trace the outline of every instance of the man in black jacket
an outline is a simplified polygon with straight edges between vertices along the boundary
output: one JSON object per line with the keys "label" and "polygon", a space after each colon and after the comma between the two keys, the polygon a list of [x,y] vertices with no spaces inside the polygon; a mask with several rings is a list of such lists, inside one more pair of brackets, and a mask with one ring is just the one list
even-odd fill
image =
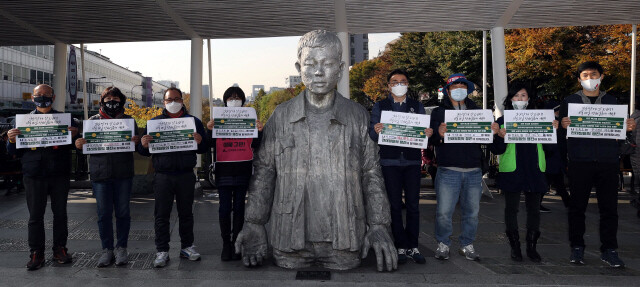
{"label": "man in black jacket", "polygon": [[[155,171],[154,181],[155,203],[155,240],[157,251],[154,267],[165,267],[169,259],[170,226],[169,224],[173,201],[175,197],[179,220],[179,232],[181,240],[181,246],[180,257],[194,261],[200,259],[200,255],[195,249],[193,244],[194,240],[193,229],[194,222],[193,218],[192,207],[194,200],[194,188],[196,179],[193,169],[196,165],[197,159],[196,153],[205,153],[209,147],[204,128],[202,122],[197,118],[189,114],[183,104],[182,92],[176,88],[170,88],[165,92],[164,99],[165,108],[161,115],[152,119],[163,119],[193,117],[197,131],[192,135],[198,145],[198,149],[194,151],[183,151],[160,153],[153,154],[152,160]],[[140,154],[150,157],[149,144],[153,137],[145,134],[141,139]]]}
{"label": "man in black jacket", "polygon": [[[450,235],[452,234],[452,215],[459,200],[462,211],[460,245],[459,253],[467,259],[477,261],[480,257],[473,247],[473,243],[477,230],[479,206],[482,190],[482,153],[480,144],[474,143],[445,143],[444,138],[447,131],[445,120],[445,110],[466,110],[479,109],[467,96],[475,90],[474,84],[466,79],[462,73],[450,75],[443,90],[444,98],[441,105],[432,111],[430,127],[435,131],[429,141],[430,145],[435,146],[435,151],[438,163],[438,169],[435,182],[435,186],[437,199],[436,224],[435,232],[438,245],[435,256],[438,259],[445,260],[449,258]],[[491,127],[495,135],[500,127],[494,122]]]}
{"label": "man in black jacket", "polygon": [[[44,262],[45,237],[44,218],[47,202],[47,196],[51,197],[51,207],[53,214],[53,260],[63,264],[70,263],[73,257],[68,254],[66,246],[68,234],[67,212],[66,208],[69,189],[71,162],[71,152],[73,145],[69,144],[65,145],[24,149],[16,149],[16,137],[21,134],[19,129],[15,128],[8,131],[9,141],[7,148],[9,153],[18,155],[21,159],[22,164],[23,180],[26,192],[27,203],[30,215],[28,226],[28,238],[30,250],[30,260],[27,264],[28,270],[36,270],[43,266]],[[42,83],[33,90],[32,100],[37,108],[30,114],[38,114],[61,113],[51,108],[56,96],[51,86]],[[68,129],[71,133],[72,137],[76,137],[78,130],[73,120],[72,125]]]}
{"label": "man in black jacket", "polygon": [[[600,221],[601,259],[612,267],[624,267],[624,262],[617,256],[617,233],[618,225],[617,202],[617,191],[619,167],[618,142],[614,139],[586,138],[567,138],[568,174],[570,181],[571,202],[569,208],[569,237],[572,250],[570,262],[576,264],[583,264],[585,243],[583,237],[585,230],[585,213],[592,188],[595,184],[600,214]],[[564,103],[561,108],[562,126],[565,130],[572,124],[568,116],[568,105],[572,103],[577,104],[596,104],[613,105],[617,104],[617,99],[603,91],[600,91],[600,83],[604,76],[602,66],[596,62],[589,61],[581,64],[578,68],[576,76],[584,89],[565,98]],[[627,131],[632,131],[635,127],[635,121],[627,118]]]}

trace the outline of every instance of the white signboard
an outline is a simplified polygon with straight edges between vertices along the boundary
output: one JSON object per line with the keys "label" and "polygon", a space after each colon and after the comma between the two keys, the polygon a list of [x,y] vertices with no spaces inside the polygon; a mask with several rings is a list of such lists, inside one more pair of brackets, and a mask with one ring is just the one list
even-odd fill
{"label": "white signboard", "polygon": [[86,139],[87,143],[83,145],[83,154],[89,154],[109,153],[118,152],[131,152],[135,151],[135,143],[131,140],[134,135],[135,123],[134,119],[107,119],[103,120],[83,120],[83,138]]}
{"label": "white signboard", "polygon": [[607,105],[585,104],[568,104],[568,116],[571,122],[567,130],[567,137],[582,138],[626,139],[626,127],[627,112],[628,108],[627,105]]}
{"label": "white signboard", "polygon": [[444,140],[445,143],[474,143],[489,144],[493,142],[493,134],[491,128],[491,124],[494,122],[492,112],[491,110],[445,110],[445,120],[447,128]]}
{"label": "white signboard", "polygon": [[554,110],[504,110],[504,126],[506,130],[505,143],[540,143],[542,144],[557,143],[557,133],[552,124],[555,119]]}
{"label": "white signboard", "polygon": [[257,118],[255,109],[250,107],[212,107],[212,118],[214,122],[214,126],[212,132],[212,138],[258,138],[258,131],[256,125],[256,120]]}
{"label": "white signboard", "polygon": [[16,127],[20,130],[21,134],[17,136],[16,143],[16,148],[29,148],[55,146],[71,144],[72,140],[71,133],[68,129],[71,124],[71,115],[68,113],[59,113],[55,114],[30,114],[16,115]]}
{"label": "white signboard", "polygon": [[381,122],[384,126],[379,135],[377,144],[414,148],[426,149],[428,144],[428,138],[424,132],[426,128],[429,128],[430,120],[430,116],[422,114],[395,112],[389,111],[382,111],[381,116]]}
{"label": "white signboard", "polygon": [[192,117],[186,117],[184,118],[163,119],[153,120],[149,120],[147,123],[147,134],[152,136],[153,138],[149,145],[149,149],[150,153],[161,153],[192,150],[197,150],[197,144],[192,135],[196,132],[195,122]]}

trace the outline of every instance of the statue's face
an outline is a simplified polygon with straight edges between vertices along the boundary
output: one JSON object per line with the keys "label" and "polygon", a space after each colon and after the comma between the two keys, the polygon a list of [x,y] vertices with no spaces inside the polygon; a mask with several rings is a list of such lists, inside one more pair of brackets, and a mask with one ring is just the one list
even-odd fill
{"label": "statue's face", "polygon": [[320,47],[308,48],[303,48],[298,64],[296,62],[296,67],[300,73],[303,82],[309,91],[317,95],[323,95],[333,92],[342,74],[342,63],[338,53],[335,49]]}

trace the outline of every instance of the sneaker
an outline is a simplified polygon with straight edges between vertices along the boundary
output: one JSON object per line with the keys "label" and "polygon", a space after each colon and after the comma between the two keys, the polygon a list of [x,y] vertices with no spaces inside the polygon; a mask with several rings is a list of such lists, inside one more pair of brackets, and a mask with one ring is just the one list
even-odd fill
{"label": "sneaker", "polygon": [[459,250],[459,254],[463,256],[465,256],[466,259],[474,261],[478,261],[480,260],[480,256],[476,253],[472,244],[468,244],[470,245],[465,246],[460,249]]}
{"label": "sneaker", "polygon": [[550,213],[551,211],[550,209],[541,205],[540,204],[540,208],[539,209],[541,213]]}
{"label": "sneaker", "polygon": [[118,247],[115,250],[115,265],[118,266],[126,265],[128,262],[128,253],[126,248]]}
{"label": "sneaker", "polygon": [[572,250],[570,258],[570,263],[582,265],[584,265],[584,247],[573,247]]}
{"label": "sneaker", "polygon": [[98,267],[105,267],[111,265],[114,261],[114,254],[113,250],[105,249],[103,249],[102,254],[98,260],[97,268]]}
{"label": "sneaker", "polygon": [[406,250],[401,248],[397,249],[398,254],[398,258],[397,263],[400,264],[404,264],[406,263],[408,259],[406,254]]}
{"label": "sneaker", "polygon": [[413,248],[406,251],[407,257],[410,257],[416,263],[420,264],[424,264],[426,263],[426,259],[425,258],[420,252],[418,249],[419,248]]}
{"label": "sneaker", "polygon": [[37,270],[38,269],[44,266],[45,261],[44,256],[44,252],[42,251],[32,251],[30,254],[30,260],[27,264],[26,266],[29,271]]}
{"label": "sneaker", "polygon": [[445,260],[449,259],[449,246],[439,241],[437,249],[435,253],[435,258],[441,260]]}
{"label": "sneaker", "polygon": [[180,250],[180,257],[182,258],[186,258],[192,261],[196,261],[200,260],[200,255],[195,249],[195,245],[193,245],[191,246]]}
{"label": "sneaker", "polygon": [[157,268],[165,267],[166,266],[168,261],[170,260],[168,252],[157,252],[156,255],[153,265]]}
{"label": "sneaker", "polygon": [[60,246],[55,246],[57,247],[53,247],[53,254],[52,261],[55,261],[61,264],[65,264],[73,262],[72,261],[72,256],[68,253],[68,249],[64,247]]}
{"label": "sneaker", "polygon": [[619,258],[617,253],[615,249],[607,249],[602,253],[601,258],[601,260],[606,263],[611,267],[616,268],[623,268],[625,267],[625,263]]}

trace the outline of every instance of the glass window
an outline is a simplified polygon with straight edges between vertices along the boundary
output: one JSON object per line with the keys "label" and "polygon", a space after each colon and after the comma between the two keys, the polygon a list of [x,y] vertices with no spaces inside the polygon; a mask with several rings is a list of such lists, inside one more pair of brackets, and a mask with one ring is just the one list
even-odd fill
{"label": "glass window", "polygon": [[44,72],[43,75],[44,73],[44,78],[43,83],[49,85],[51,85],[51,79],[52,81],[51,76],[53,76],[49,73]]}
{"label": "glass window", "polygon": [[37,52],[38,52],[37,56],[42,57],[46,56],[45,55],[45,47],[47,46],[37,46]]}
{"label": "glass window", "polygon": [[29,46],[29,54],[33,55],[37,55],[37,46]]}
{"label": "glass window", "polygon": [[35,85],[37,81],[37,74],[36,70],[31,69],[30,72],[30,82],[29,80],[30,84],[31,84]]}
{"label": "glass window", "polygon": [[16,82],[20,82],[20,78],[21,74],[20,67],[15,65],[13,65],[13,81]]}
{"label": "glass window", "polygon": [[21,67],[22,74],[21,78],[21,83],[29,83],[29,69],[25,67]]}
{"label": "glass window", "polygon": [[44,83],[44,72],[42,71],[37,71],[37,84],[41,84]]}
{"label": "glass window", "polygon": [[20,46],[20,51],[24,52],[28,52],[28,46]]}

